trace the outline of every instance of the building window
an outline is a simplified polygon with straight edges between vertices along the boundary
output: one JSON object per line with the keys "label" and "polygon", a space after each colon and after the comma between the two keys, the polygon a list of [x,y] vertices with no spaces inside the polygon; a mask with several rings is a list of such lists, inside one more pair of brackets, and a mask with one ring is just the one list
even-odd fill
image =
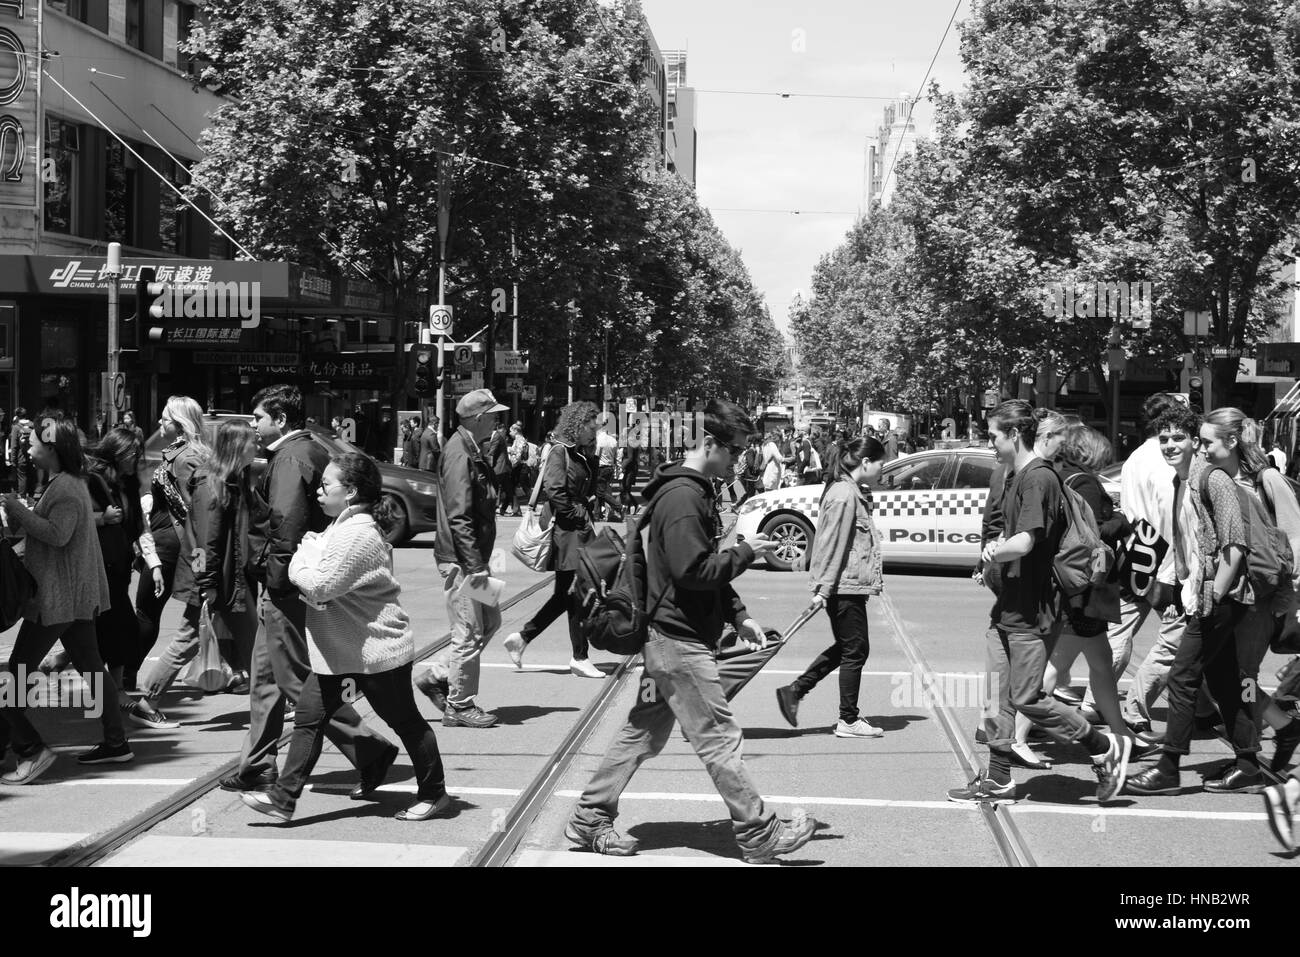
{"label": "building window", "polygon": [[85,0],[47,0],[46,6],[74,19],[81,21],[85,21]]}
{"label": "building window", "polygon": [[[159,218],[160,246],[161,251],[176,253],[183,256],[188,254],[191,232],[192,209],[171,189],[164,184],[160,188],[160,214]],[[171,183],[182,189],[189,183],[189,176],[183,165],[167,160],[158,168]]]}
{"label": "building window", "polygon": [[125,7],[125,37],[127,45],[143,51],[145,46],[144,15],[144,0],[126,0]]}
{"label": "building window", "polygon": [[45,164],[42,177],[44,197],[44,228],[49,231],[70,234],[75,233],[77,171],[81,126],[71,123],[47,115],[44,151]]}
{"label": "building window", "polygon": [[198,12],[196,7],[191,4],[182,2],[177,4],[177,39],[178,49],[176,59],[178,69],[192,76],[197,76],[202,72],[196,58],[179,48],[189,41],[194,26],[198,19]]}
{"label": "building window", "polygon": [[104,229],[106,241],[118,241],[128,245],[139,245],[137,233],[138,160],[115,140],[110,140],[107,145],[104,206],[105,210]]}

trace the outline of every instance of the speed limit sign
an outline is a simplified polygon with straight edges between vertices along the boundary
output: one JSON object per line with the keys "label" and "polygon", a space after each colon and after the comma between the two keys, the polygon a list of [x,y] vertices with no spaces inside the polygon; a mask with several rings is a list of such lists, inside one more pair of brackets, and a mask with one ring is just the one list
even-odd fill
{"label": "speed limit sign", "polygon": [[453,314],[452,307],[447,305],[431,305],[429,311],[429,322],[430,330],[433,335],[444,336],[450,333],[452,326],[452,318]]}

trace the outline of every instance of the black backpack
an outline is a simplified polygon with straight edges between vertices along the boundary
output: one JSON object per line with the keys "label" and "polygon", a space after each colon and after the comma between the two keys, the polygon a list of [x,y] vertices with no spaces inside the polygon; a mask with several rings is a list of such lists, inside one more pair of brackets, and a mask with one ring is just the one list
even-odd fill
{"label": "black backpack", "polygon": [[572,590],[577,599],[580,632],[589,645],[599,650],[622,655],[638,653],[646,643],[649,621],[653,610],[646,610],[647,582],[647,563],[641,532],[649,528],[649,521],[659,496],[656,495],[641,514],[628,521],[628,530],[624,538],[608,527],[580,550]]}

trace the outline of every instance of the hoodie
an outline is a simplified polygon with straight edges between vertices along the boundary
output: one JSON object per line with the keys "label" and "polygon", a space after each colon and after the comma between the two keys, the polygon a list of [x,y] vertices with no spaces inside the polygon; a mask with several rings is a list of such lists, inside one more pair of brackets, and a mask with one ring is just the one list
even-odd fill
{"label": "hoodie", "polygon": [[754,558],[752,547],[742,542],[719,553],[716,545],[723,535],[712,484],[705,475],[677,463],[658,467],[643,493],[646,503],[658,497],[650,518],[647,558],[647,603],[651,627],[666,637],[716,648],[726,619],[738,628],[749,615],[730,582],[747,569]]}

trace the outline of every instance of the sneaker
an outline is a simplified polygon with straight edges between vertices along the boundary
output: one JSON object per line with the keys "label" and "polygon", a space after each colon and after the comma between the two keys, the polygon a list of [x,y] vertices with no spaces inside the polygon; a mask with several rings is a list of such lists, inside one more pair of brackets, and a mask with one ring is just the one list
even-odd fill
{"label": "sneaker", "polygon": [[1067,687],[1058,687],[1052,691],[1053,697],[1065,704],[1072,707],[1082,707],[1084,698],[1071,689]]}
{"label": "sneaker", "polygon": [[294,807],[287,807],[277,804],[268,793],[258,791],[241,793],[240,798],[247,806],[260,813],[273,818],[283,823],[291,822],[294,812]]}
{"label": "sneaker", "polygon": [[1238,793],[1253,794],[1263,792],[1265,785],[1264,777],[1261,769],[1256,768],[1255,772],[1246,772],[1234,764],[1225,774],[1204,781],[1204,790],[1211,793]]}
{"label": "sneaker", "polygon": [[527,645],[524,641],[520,633],[516,632],[509,635],[503,642],[504,647],[510,659],[518,671],[522,669],[522,658]]}
{"label": "sneaker", "polygon": [[463,708],[448,706],[443,717],[443,727],[490,728],[497,724],[499,719],[496,715],[485,712],[476,705],[470,705],[469,707]]}
{"label": "sneaker", "polygon": [[426,672],[424,676],[416,680],[416,688],[429,698],[436,708],[445,715],[448,709],[449,682],[434,679],[430,673]]}
{"label": "sneaker", "polygon": [[234,792],[266,791],[271,789],[277,781],[278,772],[272,768],[263,771],[253,777],[247,777],[237,772],[220,779],[219,787],[224,790]]}
{"label": "sneaker", "polygon": [[784,719],[793,727],[798,727],[797,716],[799,701],[799,697],[793,685],[786,685],[775,690],[779,709]]}
{"label": "sneaker", "polygon": [[1127,780],[1125,786],[1128,794],[1155,796],[1164,795],[1176,795],[1182,792],[1179,773],[1162,773],[1158,765],[1152,765]]}
{"label": "sneaker", "polygon": [[603,679],[606,675],[593,665],[589,659],[575,659],[570,659],[569,668],[571,674],[581,677]]}
{"label": "sneaker", "polygon": [[32,783],[49,769],[54,763],[56,759],[55,753],[46,747],[42,747],[38,752],[27,758],[19,757],[14,771],[0,776],[0,783],[10,786],[20,786]]}
{"label": "sneaker", "polygon": [[1122,792],[1127,778],[1128,765],[1131,758],[1133,739],[1129,737],[1105,734],[1111,745],[1100,762],[1094,761],[1093,770],[1098,780],[1097,798],[1100,803],[1109,802]]}
{"label": "sneaker", "polygon": [[947,793],[947,799],[956,803],[975,804],[980,805],[985,804],[1012,803],[1016,802],[1016,784],[1013,780],[1003,784],[998,784],[982,773],[964,787],[951,789]]}
{"label": "sneaker", "polygon": [[1272,832],[1284,849],[1294,853],[1297,849],[1294,833],[1296,819],[1300,814],[1300,781],[1293,780],[1264,789],[1262,793],[1267,818]]}
{"label": "sneaker", "polygon": [[360,782],[352,789],[349,796],[351,800],[362,800],[369,796],[381,786],[386,778],[399,753],[396,747],[392,746],[370,765],[360,771]]}
{"label": "sneaker", "polygon": [[579,850],[609,856],[627,857],[635,855],[638,849],[638,843],[634,838],[622,836],[611,826],[590,830],[570,820],[567,824],[564,833],[565,838]]}
{"label": "sneaker", "polygon": [[1297,747],[1300,743],[1300,718],[1293,718],[1289,724],[1275,733],[1274,739],[1275,749],[1270,768],[1275,774],[1282,774],[1291,763]]}
{"label": "sneaker", "polygon": [[860,718],[850,724],[842,720],[838,721],[833,732],[836,737],[847,738],[872,738],[881,737],[885,734],[882,729],[871,725],[863,719]]}
{"label": "sneaker", "polygon": [[124,716],[133,724],[151,731],[166,731],[179,729],[179,722],[171,721],[159,710],[146,710],[141,707],[140,701],[136,701],[123,708]]}
{"label": "sneaker", "polygon": [[753,852],[743,851],[743,858],[747,864],[763,864],[772,863],[776,857],[793,852],[807,844],[814,834],[818,823],[815,818],[807,815],[797,815],[793,820],[780,822],[776,835],[764,849]]}
{"label": "sneaker", "polygon": [[132,761],[134,756],[128,744],[124,743],[117,746],[111,746],[106,743],[101,743],[90,750],[79,755],[77,759],[79,764],[86,765],[91,765],[113,763],[128,763]]}

